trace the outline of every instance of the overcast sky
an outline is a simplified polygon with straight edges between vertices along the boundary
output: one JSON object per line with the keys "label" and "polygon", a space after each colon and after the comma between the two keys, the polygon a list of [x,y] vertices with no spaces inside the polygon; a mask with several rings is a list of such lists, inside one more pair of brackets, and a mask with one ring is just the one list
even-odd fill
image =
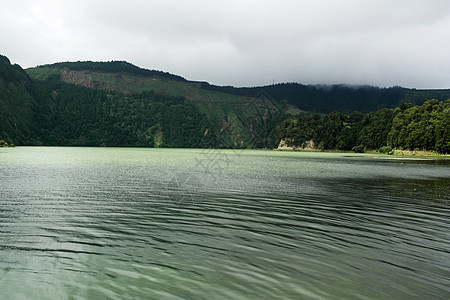
{"label": "overcast sky", "polygon": [[98,61],[125,60],[144,68],[161,70],[180,75],[191,80],[200,80],[222,85],[248,86],[272,84],[272,82],[297,82],[307,84],[368,84],[382,86],[400,86],[422,88],[450,88],[450,0],[310,0],[229,0],[225,1],[201,0],[104,0],[16,0],[2,2],[0,13],[0,53],[9,57],[11,61],[25,68],[42,64],[64,61],[91,60]]}

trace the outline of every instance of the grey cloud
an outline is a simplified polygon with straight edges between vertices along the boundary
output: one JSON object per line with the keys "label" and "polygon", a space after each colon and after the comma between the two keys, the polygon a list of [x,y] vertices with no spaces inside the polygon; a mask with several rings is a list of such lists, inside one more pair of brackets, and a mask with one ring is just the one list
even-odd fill
{"label": "grey cloud", "polygon": [[206,80],[216,84],[244,86],[270,84],[273,78],[278,82],[371,84],[385,86],[398,85],[421,88],[450,88],[450,59],[446,50],[450,48],[450,2],[437,0],[366,1],[352,0],[335,1],[331,0],[275,1],[258,0],[230,1],[184,0],[154,1],[136,0],[86,1],[35,0],[5,3],[0,15],[0,24],[3,53],[24,67],[64,60],[108,60],[123,59],[142,67],[167,71],[195,80]]}

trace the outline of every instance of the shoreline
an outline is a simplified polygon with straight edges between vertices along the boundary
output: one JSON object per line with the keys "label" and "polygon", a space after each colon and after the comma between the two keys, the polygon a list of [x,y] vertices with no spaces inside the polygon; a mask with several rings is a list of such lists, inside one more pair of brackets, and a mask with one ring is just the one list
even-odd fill
{"label": "shoreline", "polygon": [[367,156],[385,159],[450,159],[450,154],[440,154],[424,151],[394,150],[394,154],[390,155],[384,154],[374,150],[368,150],[362,153],[355,153],[354,151],[350,151],[331,149],[326,150],[310,149],[285,149],[275,148],[271,149],[267,148],[257,148],[253,149],[249,148],[244,149],[234,148],[175,148],[153,147],[137,147],[115,146],[106,147],[92,146],[49,146],[25,145],[27,146],[0,147],[0,149],[29,148],[40,147],[65,148],[91,148],[108,149],[106,148],[115,149],[123,148],[136,149],[150,149],[154,150],[161,149],[170,150],[168,149],[185,150],[231,150],[229,151],[237,150],[241,151],[252,150],[263,151],[286,152],[322,153],[339,154],[350,154],[356,157],[364,157],[364,153]]}
{"label": "shoreline", "polygon": [[[360,154],[368,154],[377,156],[378,158],[389,159],[415,159],[419,160],[430,159],[450,159],[450,154],[439,154],[434,152],[424,151],[400,150],[392,150],[395,152],[391,155],[385,154],[379,152],[375,150],[368,150],[362,153],[355,153],[354,151],[350,151],[331,149],[327,150],[309,149],[298,149],[274,148],[273,151],[278,151],[283,152],[281,151],[292,152],[321,152],[325,153]],[[354,157],[359,157],[358,155]]]}

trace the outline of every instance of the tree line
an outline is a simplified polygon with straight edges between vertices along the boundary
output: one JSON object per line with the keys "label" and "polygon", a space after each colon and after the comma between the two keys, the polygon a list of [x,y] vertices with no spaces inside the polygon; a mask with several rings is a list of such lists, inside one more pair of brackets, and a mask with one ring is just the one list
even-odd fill
{"label": "tree line", "polygon": [[355,112],[349,115],[338,112],[334,112],[324,115],[314,114],[286,120],[279,126],[277,137],[279,141],[283,140],[287,146],[304,147],[312,141],[316,148],[322,150],[332,149],[349,151],[354,150],[358,152],[368,149],[381,149],[387,152],[392,148],[403,150],[426,150],[446,154],[450,152],[450,99],[444,102],[436,100],[428,100],[422,105],[404,104],[394,109],[383,108],[374,112],[364,114],[360,112]]}
{"label": "tree line", "polygon": [[[269,102],[269,106],[260,98],[246,103],[238,110],[228,103],[222,113],[216,113],[183,97],[177,97],[148,92],[125,94],[80,86],[62,82],[56,73],[46,76],[44,80],[33,80],[19,65],[12,65],[6,57],[0,55],[0,140],[4,140],[4,145],[104,146],[151,147],[196,148],[272,148],[276,146],[276,127],[285,117],[282,106]],[[142,69],[125,62],[77,62],[75,63],[59,63],[48,67],[93,71],[134,74],[184,80],[183,78],[175,78],[170,74]]]}
{"label": "tree line", "polygon": [[[20,66],[11,65],[6,57],[0,55],[0,138],[2,146],[11,145],[106,146],[149,147],[193,148],[253,148],[276,147],[276,126],[286,117],[281,114],[271,115],[258,110],[240,114],[230,111],[225,117],[212,115],[195,103],[184,98],[158,94],[152,91],[127,95],[79,86],[60,81],[58,76],[50,76],[44,81],[32,80]],[[108,69],[108,65],[93,63],[98,67]],[[116,62],[109,66],[110,71],[116,67]],[[260,103],[256,103],[252,107],[256,109]],[[88,63],[81,67],[88,67]]]}
{"label": "tree line", "polygon": [[270,85],[262,87],[243,87],[239,88],[231,86],[217,86],[204,82],[200,84],[202,89],[218,91],[226,93],[244,96],[252,96],[263,90],[272,98],[279,102],[284,102],[305,111],[328,114],[334,111],[339,111],[345,113],[350,113],[354,111],[367,112],[372,112],[382,108],[395,108],[405,102],[409,102],[418,105],[423,104],[426,100],[435,99],[442,101],[450,98],[450,90],[446,89],[440,90],[420,90],[397,87],[382,88],[371,86],[328,85],[305,85],[297,83],[282,83]]}
{"label": "tree line", "polygon": [[[224,115],[215,115],[183,97],[174,97],[148,92],[127,95],[79,86],[61,82],[57,76],[50,76],[44,81],[32,80],[20,66],[11,64],[8,58],[0,55],[0,139],[3,145],[59,145],[167,147],[220,148],[274,148],[282,138],[291,145],[300,146],[312,140],[318,149],[331,149],[350,150],[356,147],[360,149],[377,149],[381,147],[434,150],[443,153],[449,153],[449,103],[436,100],[428,101],[422,105],[404,104],[394,109],[385,108],[371,113],[356,112],[349,114],[342,112],[333,112],[327,115],[307,114],[285,121],[287,105],[278,99],[288,88],[292,96],[299,87],[295,84],[273,85],[268,97],[257,97],[238,109],[230,107]],[[107,71],[132,70],[136,67],[123,62],[101,63],[86,62],[85,64],[73,63],[73,67],[97,69]],[[346,88],[338,88],[329,95],[343,94],[337,98],[343,100],[350,91]],[[256,89],[246,88],[238,91],[255,94]],[[351,93],[364,93],[375,90],[370,88],[365,92],[354,88]]]}
{"label": "tree line", "polygon": [[33,98],[41,100],[35,111],[36,120],[39,125],[36,129],[36,139],[31,141],[30,144],[47,145],[102,146],[163,147],[216,147],[218,139],[213,136],[214,132],[211,128],[215,125],[193,104],[180,97],[169,97],[150,92],[131,95],[123,95],[96,90],[56,81],[40,82],[40,88],[32,91]]}
{"label": "tree line", "polygon": [[150,70],[141,68],[134,65],[125,61],[94,62],[92,61],[79,61],[77,62],[62,62],[46,65],[41,66],[39,67],[56,68],[61,68],[59,69],[68,68],[77,71],[95,71],[113,73],[127,73],[142,76],[156,76],[174,80],[182,81],[186,81],[186,79],[180,76],[176,75],[170,73],[157,70]]}

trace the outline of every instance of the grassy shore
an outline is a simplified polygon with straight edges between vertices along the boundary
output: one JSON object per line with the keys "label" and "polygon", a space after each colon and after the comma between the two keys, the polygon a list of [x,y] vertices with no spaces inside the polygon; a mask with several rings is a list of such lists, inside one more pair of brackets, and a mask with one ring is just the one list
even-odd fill
{"label": "grassy shore", "polygon": [[[376,150],[365,150],[363,154],[369,154],[381,156],[385,157],[406,158],[426,158],[433,159],[437,158],[442,159],[450,159],[450,154],[440,154],[436,152],[432,151],[421,151],[399,150],[393,150],[393,154],[389,155],[381,153]],[[340,153],[357,154],[353,151],[348,151],[332,149],[328,150],[310,149],[284,149],[274,148],[273,151],[278,151],[301,152],[313,152],[336,153]]]}

